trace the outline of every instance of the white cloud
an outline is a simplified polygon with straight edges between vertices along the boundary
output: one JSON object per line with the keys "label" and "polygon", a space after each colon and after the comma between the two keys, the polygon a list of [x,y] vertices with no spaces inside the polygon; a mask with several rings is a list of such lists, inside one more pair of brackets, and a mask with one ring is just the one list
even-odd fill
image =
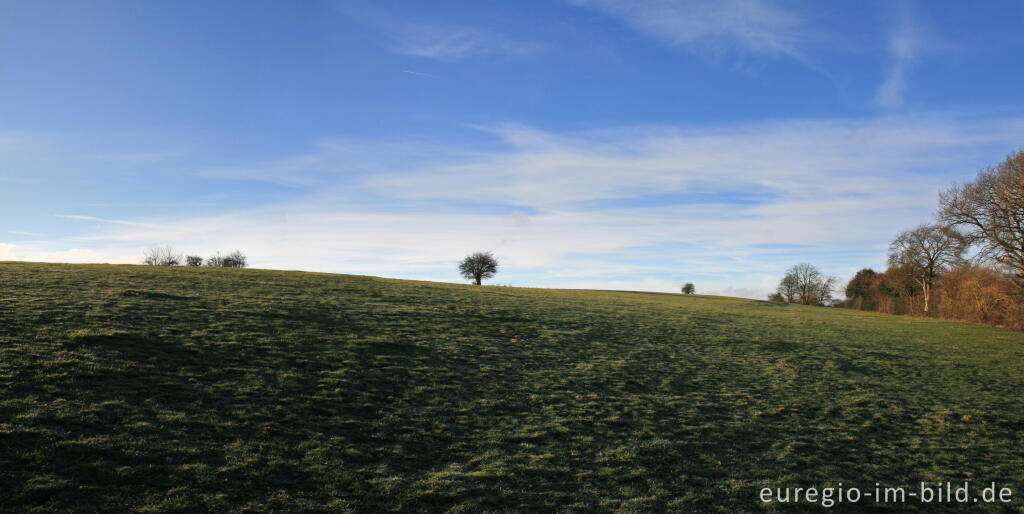
{"label": "white cloud", "polygon": [[[808,207],[828,207],[839,196],[856,203],[856,196],[876,196],[882,192],[894,196],[916,196],[921,170],[946,168],[965,145],[1012,141],[1020,131],[1020,121],[968,123],[942,117],[858,120],[774,122],[705,129],[662,127],[642,127],[564,135],[518,126],[497,127],[494,132],[509,146],[507,150],[440,163],[373,174],[362,178],[362,186],[403,198],[469,198],[501,204],[524,205],[551,210],[572,209],[579,202],[666,193],[693,194],[726,190],[734,186],[779,195],[785,210],[798,202],[808,202]],[[704,204],[688,207],[688,214],[705,219],[713,208]],[[740,214],[727,198],[724,203],[733,216]]]}
{"label": "white cloud", "polygon": [[138,263],[139,259],[135,256],[122,253],[119,255],[111,255],[105,252],[84,248],[73,248],[68,250],[49,252],[37,252],[30,254],[26,260],[46,262],[89,263],[116,263],[129,264]]}
{"label": "white cloud", "polygon": [[472,28],[452,26],[432,26],[417,24],[403,23],[393,27],[389,34],[392,41],[391,47],[395,52],[406,55],[448,61],[455,61],[474,56],[489,55],[522,56],[532,53],[540,49],[540,44],[519,40],[494,32]]}
{"label": "white cloud", "polygon": [[22,244],[0,243],[0,261],[21,261],[44,262],[77,263],[137,264],[142,260],[129,249],[106,246],[95,248],[72,248],[64,250],[47,249],[37,244]]}
{"label": "white cloud", "polygon": [[337,138],[321,138],[312,142],[310,151],[303,154],[201,170],[196,173],[204,177],[237,180],[256,180],[294,187],[320,187],[363,175],[389,172],[405,166],[408,160],[429,164],[452,158],[472,159],[477,152],[425,140],[421,138],[410,137],[385,141],[371,141]]}
{"label": "white cloud", "polygon": [[161,226],[147,223],[142,223],[134,221],[111,219],[101,218],[84,215],[69,215],[57,214],[56,216],[61,218],[84,221],[88,221],[105,223],[119,225],[124,225],[152,229],[158,229],[162,228]]}
{"label": "white cloud", "polygon": [[875,103],[883,108],[894,109],[902,106],[906,95],[909,74],[912,68],[924,54],[948,49],[949,45],[936,37],[925,28],[909,3],[904,2],[896,4],[898,11],[897,15],[898,23],[890,33],[887,44],[887,52],[889,57],[888,72],[885,79],[876,90]]}
{"label": "white cloud", "polygon": [[[285,203],[212,216],[130,220],[112,220],[79,214],[70,220],[81,235],[39,248],[18,250],[17,258],[71,259],[62,248],[89,249],[89,261],[137,262],[143,248],[153,244],[171,244],[183,251],[205,255],[242,248],[256,267],[359,273],[408,278],[459,281],[453,263],[470,251],[490,249],[502,260],[500,283],[547,287],[619,287],[675,292],[682,280],[694,281],[701,291],[763,298],[786,267],[806,260],[835,275],[883,263],[887,241],[896,231],[929,219],[938,191],[954,181],[970,178],[978,167],[1018,144],[1024,132],[1024,117],[979,117],[946,114],[922,117],[774,122],[700,129],[689,127],[631,127],[576,133],[554,133],[512,124],[490,128],[500,144],[466,145],[464,141],[423,142],[432,157],[424,162],[414,151],[405,161],[379,149],[402,144],[325,140],[309,154],[283,158],[270,167],[298,181],[320,184],[317,193]],[[269,179],[257,166],[253,180]],[[753,202],[732,198],[754,192]]]}
{"label": "white cloud", "polygon": [[530,219],[527,213],[520,211],[514,211],[509,213],[506,217],[509,221],[517,225],[521,226],[525,226],[530,224]]}
{"label": "white cloud", "polygon": [[774,284],[763,284],[762,287],[727,287],[722,289],[718,289],[706,291],[697,291],[698,294],[703,294],[747,298],[765,300],[770,293],[774,290]]}
{"label": "white cloud", "polygon": [[675,281],[658,279],[641,279],[637,280],[620,280],[606,281],[592,280],[575,282],[558,288],[567,289],[613,290],[632,291],[671,292],[679,292],[681,284]]}
{"label": "white cloud", "polygon": [[432,78],[437,78],[433,75],[429,74],[410,70],[401,70],[402,72],[403,73],[416,76],[422,76]]}
{"label": "white cloud", "polygon": [[6,261],[17,260],[17,255],[15,252],[15,245],[3,243],[0,243],[0,261]]}
{"label": "white cloud", "polygon": [[729,50],[752,54],[772,56],[788,56],[803,60],[801,49],[803,20],[795,13],[767,0],[571,0],[576,5],[593,7],[621,19],[631,27],[674,45],[719,53]]}
{"label": "white cloud", "polygon": [[907,74],[911,65],[918,55],[920,44],[918,36],[912,24],[906,19],[897,30],[891,35],[889,43],[889,51],[891,58],[890,70],[886,78],[876,91],[875,100],[878,105],[887,108],[896,108],[902,106],[906,89]]}
{"label": "white cloud", "polygon": [[[376,9],[367,4],[360,5],[342,3],[338,8],[345,15],[379,32],[385,39],[385,46],[395,53],[443,61],[456,61],[479,56],[498,56],[521,57],[535,52],[541,49],[543,45],[490,30],[447,23],[437,24],[410,21]],[[421,75],[427,74],[403,70],[403,72]]]}

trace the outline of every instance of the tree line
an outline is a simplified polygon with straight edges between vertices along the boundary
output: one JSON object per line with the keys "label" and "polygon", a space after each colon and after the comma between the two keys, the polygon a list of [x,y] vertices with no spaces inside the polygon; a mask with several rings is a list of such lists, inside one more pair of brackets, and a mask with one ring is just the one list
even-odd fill
{"label": "tree line", "polygon": [[[1024,152],[1023,148],[1009,155],[1004,161],[979,171],[974,181],[955,185],[939,194],[939,205],[934,221],[900,232],[890,244],[887,269],[879,273],[867,267],[858,271],[845,287],[846,300],[840,303],[832,297],[839,279],[824,274],[811,264],[801,263],[789,268],[769,299],[776,302],[838,306],[888,313],[938,317],[1024,329]],[[149,248],[142,259],[144,264],[230,267],[245,268],[247,257],[238,250],[222,257],[219,253],[206,259],[193,255],[185,256],[167,246]],[[458,266],[461,275],[478,285],[498,272],[498,261],[491,252],[476,252],[465,257]],[[688,282],[681,287],[684,294],[695,294],[694,284]]]}
{"label": "tree line", "polygon": [[193,255],[184,255],[170,246],[156,246],[145,249],[142,260],[142,264],[157,266],[174,266],[183,265],[192,267],[205,266],[212,267],[245,268],[247,264],[247,258],[241,251],[237,250],[226,255],[222,256],[218,253],[204,260],[201,256]]}
{"label": "tree line", "polygon": [[888,268],[880,273],[865,267],[847,283],[845,307],[896,314],[938,317],[1024,329],[1024,150],[1017,150],[997,165],[980,169],[974,181],[956,185],[940,193],[934,221],[900,232],[889,245]]}

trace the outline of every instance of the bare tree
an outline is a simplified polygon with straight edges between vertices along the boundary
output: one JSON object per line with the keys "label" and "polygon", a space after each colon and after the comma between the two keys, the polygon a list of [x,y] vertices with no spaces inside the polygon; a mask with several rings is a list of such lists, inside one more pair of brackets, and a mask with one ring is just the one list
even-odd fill
{"label": "bare tree", "polygon": [[968,241],[980,248],[982,256],[992,259],[1010,270],[1020,288],[1024,289],[1024,149],[1012,153],[996,167],[988,167],[979,172],[974,182],[954,186],[940,194],[938,218],[943,223],[967,228]]}
{"label": "bare tree", "polygon": [[681,292],[688,295],[696,293],[695,292],[695,287],[693,283],[691,282],[686,282],[682,287]]}
{"label": "bare tree", "polygon": [[237,250],[223,257],[221,264],[222,267],[241,268],[245,268],[247,265],[247,258],[241,251]]}
{"label": "bare tree", "polygon": [[776,291],[776,295],[786,303],[793,303],[796,299],[798,295],[797,285],[795,276],[789,273],[787,273],[779,284]]}
{"label": "bare tree", "polygon": [[470,280],[474,280],[476,285],[481,285],[482,279],[491,278],[497,272],[498,266],[498,262],[491,252],[475,252],[464,259],[459,266],[459,270],[462,276]]}
{"label": "bare tree", "polygon": [[938,275],[963,262],[963,255],[967,246],[964,236],[951,227],[934,224],[922,224],[916,228],[899,233],[890,246],[889,262],[890,266],[903,266],[913,275],[916,283],[920,286],[924,299],[924,312],[928,313],[932,287]]}
{"label": "bare tree", "polygon": [[836,288],[837,281],[835,277],[823,275],[815,266],[807,263],[802,263],[793,266],[787,270],[777,289],[777,293],[788,303],[796,302],[807,305],[821,305],[832,299],[832,291]]}
{"label": "bare tree", "polygon": [[153,246],[146,249],[143,256],[143,264],[157,266],[170,266],[179,265],[182,260],[182,255],[171,246],[167,245],[162,247],[158,246]]}
{"label": "bare tree", "polygon": [[247,265],[247,257],[240,251],[237,250],[225,256],[221,256],[219,252],[217,254],[206,259],[206,266],[211,267],[245,268]]}

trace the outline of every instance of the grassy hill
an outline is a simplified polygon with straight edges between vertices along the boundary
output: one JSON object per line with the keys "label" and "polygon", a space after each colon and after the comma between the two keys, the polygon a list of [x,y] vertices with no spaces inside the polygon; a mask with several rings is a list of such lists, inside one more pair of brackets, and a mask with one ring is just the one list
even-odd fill
{"label": "grassy hill", "polygon": [[[482,287],[311,273],[224,269],[0,263],[0,510],[94,511],[395,510],[762,510],[757,493],[762,487],[889,486],[967,480],[979,488],[993,481],[1014,491],[1013,504],[982,507],[1022,509],[1024,489],[1024,333],[969,324],[728,298],[661,294]],[[911,502],[893,509],[923,507]]]}

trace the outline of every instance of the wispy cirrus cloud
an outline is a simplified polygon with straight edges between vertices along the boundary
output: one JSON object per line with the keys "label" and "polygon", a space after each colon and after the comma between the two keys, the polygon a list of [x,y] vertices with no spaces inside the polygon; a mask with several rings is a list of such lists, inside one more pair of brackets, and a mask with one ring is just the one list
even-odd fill
{"label": "wispy cirrus cloud", "polygon": [[56,217],[74,220],[97,222],[108,224],[123,225],[151,229],[156,229],[163,228],[159,225],[127,220],[109,219],[83,215],[71,215],[57,214]]}
{"label": "wispy cirrus cloud", "polygon": [[543,48],[540,43],[507,35],[494,30],[449,23],[430,23],[405,19],[365,6],[348,5],[340,9],[345,15],[375,30],[383,36],[385,46],[394,52],[400,54],[442,61],[459,61],[473,57],[488,56],[522,57],[533,53]]}
{"label": "wispy cirrus cloud", "polygon": [[804,60],[800,46],[804,40],[803,20],[800,15],[769,0],[569,0],[575,5],[594,8],[622,20],[635,29],[676,46],[717,53],[729,51],[766,56],[786,56]]}
{"label": "wispy cirrus cloud", "polygon": [[906,95],[909,74],[914,66],[926,53],[947,50],[950,46],[939,39],[926,28],[909,2],[896,3],[896,18],[898,22],[890,32],[887,43],[888,70],[885,78],[876,91],[874,100],[878,106],[888,109],[894,109],[902,106]]}
{"label": "wispy cirrus cloud", "polygon": [[392,50],[401,54],[445,61],[456,61],[476,56],[495,55],[518,57],[533,53],[542,48],[539,44],[509,37],[495,32],[474,28],[454,26],[433,26],[404,22],[390,26],[388,32]]}

